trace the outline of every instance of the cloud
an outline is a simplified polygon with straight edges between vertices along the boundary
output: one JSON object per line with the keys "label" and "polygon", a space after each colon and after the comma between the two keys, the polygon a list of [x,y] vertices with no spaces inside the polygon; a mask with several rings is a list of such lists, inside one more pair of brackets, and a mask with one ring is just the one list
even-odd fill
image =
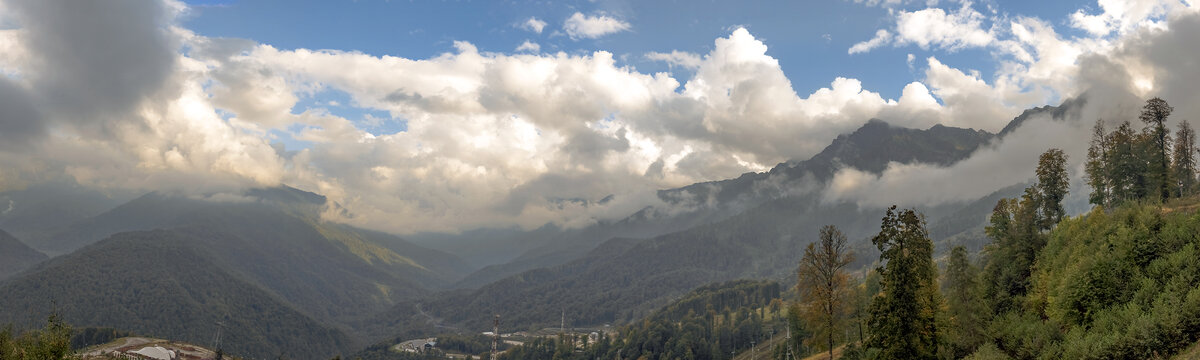
{"label": "cloud", "polygon": [[526,51],[535,53],[540,51],[541,48],[539,44],[532,42],[526,39],[523,43],[518,46],[515,50],[517,52],[521,52]]}
{"label": "cloud", "polygon": [[1114,32],[1125,33],[1140,27],[1163,27],[1166,15],[1170,12],[1186,6],[1179,1],[1159,0],[1102,0],[1097,2],[1101,10],[1098,14],[1090,14],[1082,8],[1070,15],[1070,23],[1072,27],[1086,31],[1094,36],[1104,36]]}
{"label": "cloud", "polygon": [[972,8],[970,1],[964,1],[958,10],[950,12],[940,8],[928,8],[912,12],[900,10],[895,13],[895,28],[893,33],[883,29],[878,30],[872,39],[854,44],[848,51],[849,54],[864,53],[891,42],[895,47],[913,44],[925,49],[937,48],[952,51],[968,48],[986,46],[994,42],[994,35],[991,30],[984,28],[985,16]]}
{"label": "cloud", "polygon": [[891,42],[893,35],[888,31],[880,28],[872,39],[854,44],[848,51],[849,54],[865,53],[873,49]]}
{"label": "cloud", "polygon": [[645,56],[649,60],[665,62],[671,65],[678,66],[688,69],[694,69],[699,67],[702,60],[700,56],[696,54],[677,50],[673,50],[671,53],[652,52],[646,53]]}
{"label": "cloud", "polygon": [[[900,201],[945,201],[978,195],[994,185],[1029,176],[1030,157],[1052,145],[1080,151],[1073,134],[1096,118],[1131,119],[1146,96],[1162,95],[1176,106],[1178,118],[1196,118],[1196,52],[1188,37],[1200,31],[1195,12],[1170,10],[1163,25],[1138,25],[1115,38],[1063,37],[1049,23],[1033,18],[978,19],[977,29],[993,36],[983,45],[1001,60],[990,78],[953,64],[952,57],[925,56],[925,64],[909,60],[920,78],[905,85],[898,99],[888,99],[855,78],[831,76],[826,87],[798,94],[767,44],[742,27],[714,40],[708,53],[652,52],[646,58],[692,69],[686,77],[639,71],[605,50],[588,53],[482,52],[469,42],[457,42],[443,54],[414,58],[334,50],[283,49],[250,40],[204,37],[181,27],[178,3],[93,3],[78,11],[102,14],[83,23],[74,7],[52,2],[22,2],[10,7],[19,28],[0,31],[0,141],[0,187],[64,176],[91,187],[134,190],[175,190],[199,195],[282,183],[324,194],[354,215],[328,213],[329,219],[393,232],[456,231],[488,226],[534,228],[550,223],[571,227],[620,218],[657,202],[656,190],[733,177],[815,154],[839,134],[854,130],[873,117],[898,125],[921,128],[942,124],[996,131],[1025,108],[1084,94],[1091,99],[1078,117],[1085,125],[1038,120],[959,165],[946,169],[896,164],[881,177],[849,171],[838,176],[838,198],[856,202],[868,194]],[[342,117],[330,111],[321,96],[330,92],[349,97],[339,105],[405,120],[406,130],[378,130],[378,116]],[[985,42],[971,38],[937,40],[941,30],[910,32],[897,25],[888,43],[921,44],[912,34],[927,34],[929,49],[949,50]],[[953,185],[924,200],[912,195],[947,178],[969,179],[974,185]],[[976,16],[961,10],[942,14],[953,24],[970,24]],[[288,150],[274,140],[285,136],[311,145]],[[145,16],[106,16],[115,9]],[[124,54],[91,42],[120,45]],[[979,177],[996,171],[1005,172],[993,179]],[[18,146],[11,139],[32,139]]]}
{"label": "cloud", "polygon": [[594,39],[607,35],[623,31],[627,31],[631,28],[630,24],[615,18],[604,15],[586,16],[579,12],[576,12],[564,21],[563,28],[570,38],[574,40],[585,38]]}
{"label": "cloud", "polygon": [[535,17],[531,17],[519,25],[523,29],[534,32],[540,34],[543,30],[547,24],[545,21],[540,20]]}

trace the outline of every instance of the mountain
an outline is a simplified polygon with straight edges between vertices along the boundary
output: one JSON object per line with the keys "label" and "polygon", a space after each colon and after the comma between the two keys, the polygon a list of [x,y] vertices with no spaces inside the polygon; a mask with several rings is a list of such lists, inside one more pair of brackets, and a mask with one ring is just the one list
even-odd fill
{"label": "mountain", "polygon": [[55,258],[0,284],[0,324],[36,324],[52,311],[58,311],[68,323],[76,327],[113,327],[145,335],[208,344],[221,324],[222,347],[229,353],[261,358],[285,355],[306,359],[326,359],[336,354],[347,353],[352,347],[349,337],[341,330],[323,324],[286,304],[284,300],[265,291],[218,265],[230,260],[197,245],[217,237],[226,237],[235,242],[236,236],[217,232],[193,233],[186,231],[156,231],[120,233],[71,254]]}
{"label": "mountain", "polygon": [[72,181],[57,181],[31,185],[27,187],[0,192],[0,228],[29,243],[37,242],[63,228],[111,209],[137,196],[119,191],[102,192],[98,190],[86,188]]}
{"label": "mountain", "polygon": [[338,323],[353,323],[392,306],[397,301],[426,295],[430,289],[441,288],[463,276],[468,266],[454,256],[420,247],[390,235],[322,221],[319,217],[327,202],[323,196],[286,187],[252,190],[239,197],[189,197],[158,193],[150,193],[103,213],[80,222],[33,246],[65,252],[72,250],[119,232],[156,229],[178,229],[200,234],[218,230],[222,236],[192,236],[193,245],[215,255],[219,266],[278,297],[308,315],[320,320]]}
{"label": "mountain", "polygon": [[804,161],[782,163],[766,172],[744,174],[734,179],[694,184],[681,188],[659,191],[658,196],[673,209],[646,208],[620,221],[601,224],[579,230],[565,230],[558,234],[530,236],[541,241],[542,245],[531,249],[508,263],[488,266],[466,277],[458,286],[464,288],[475,288],[527,270],[558,265],[579,258],[604,241],[617,237],[644,238],[687,229],[723,220],[772,200],[790,196],[799,191],[819,189],[842,168],[849,167],[878,174],[883,172],[890,163],[950,165],[967,157],[976,150],[994,140],[996,136],[985,131],[948,127],[939,125],[923,130],[892,126],[879,119],[871,119],[856,131],[840,136],[819,153]]}
{"label": "mountain", "polygon": [[31,266],[47,259],[47,256],[27,246],[19,240],[3,230],[0,230],[0,280],[4,279],[21,271]]}

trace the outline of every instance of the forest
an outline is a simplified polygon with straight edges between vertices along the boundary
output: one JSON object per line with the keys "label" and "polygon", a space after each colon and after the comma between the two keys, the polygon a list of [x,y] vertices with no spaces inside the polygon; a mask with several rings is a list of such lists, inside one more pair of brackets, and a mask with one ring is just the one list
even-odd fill
{"label": "forest", "polygon": [[738,308],[717,307],[709,300],[702,311],[692,297],[673,304],[641,322],[624,327],[619,334],[591,344],[580,344],[569,338],[527,344],[504,354],[506,359],[586,359],[597,358],[662,359],[726,359],[748,350],[743,344],[749,339],[779,338],[770,354],[776,359],[793,359],[821,353],[823,358],[862,359],[1058,359],[1170,358],[1200,340],[1200,212],[1197,188],[1195,133],[1184,120],[1173,135],[1166,124],[1173,109],[1158,97],[1146,102],[1138,119],[1145,126],[1138,132],[1128,120],[1109,133],[1098,119],[1084,165],[1092,211],[1078,216],[1067,216],[1062,203],[1069,191],[1067,156],[1059,149],[1049,149],[1038,158],[1033,182],[1020,197],[998,200],[984,230],[990,243],[975,257],[962,247],[953,248],[945,258],[936,259],[923,214],[911,209],[888,208],[871,243],[881,252],[875,268],[860,278],[853,278],[845,267],[855,260],[844,235],[834,226],[823,227],[797,267],[796,298],[783,306],[779,299],[738,303]]}

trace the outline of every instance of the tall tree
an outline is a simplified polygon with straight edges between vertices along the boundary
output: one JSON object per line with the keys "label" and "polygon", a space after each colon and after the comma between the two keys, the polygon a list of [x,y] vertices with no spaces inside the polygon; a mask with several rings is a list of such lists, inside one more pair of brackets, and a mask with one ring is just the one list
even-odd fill
{"label": "tall tree", "polygon": [[1112,195],[1110,201],[1114,206],[1117,202],[1141,199],[1146,195],[1145,188],[1146,164],[1139,154],[1138,137],[1129,122],[1125,121],[1118,126],[1108,137],[1107,141],[1110,151],[1106,154],[1107,172]]}
{"label": "tall tree", "polygon": [[923,216],[910,209],[897,212],[895,206],[891,206],[882,221],[881,232],[871,239],[881,252],[880,258],[884,265],[878,269],[881,276],[881,296],[876,297],[872,304],[868,323],[871,335],[867,342],[869,347],[879,349],[879,358],[892,359],[932,359],[936,357],[939,336],[936,318],[941,305],[941,299],[936,287],[937,270],[932,260],[933,243],[928,236]]}
{"label": "tall tree", "polygon": [[847,309],[845,303],[850,292],[848,277],[844,269],[853,259],[853,255],[848,248],[846,236],[834,226],[828,225],[820,228],[818,241],[808,245],[800,263],[798,277],[798,287],[804,304],[802,308],[809,327],[827,339],[830,360],[833,359],[834,337],[841,323]]}
{"label": "tall tree", "polygon": [[1089,199],[1089,203],[1103,207],[1108,207],[1111,198],[1110,179],[1108,175],[1108,165],[1106,161],[1106,155],[1109,151],[1104,124],[1102,119],[1098,119],[1093,128],[1093,135],[1089,145],[1085,167],[1086,180],[1092,189]]}
{"label": "tall tree", "polygon": [[1041,216],[1038,226],[1040,230],[1049,230],[1066,215],[1062,203],[1069,190],[1069,181],[1066,169],[1066,163],[1067,157],[1061,149],[1050,149],[1041,155],[1036,170],[1036,176],[1038,180],[1036,186],[1039,193],[1039,209]]}
{"label": "tall tree", "polygon": [[1178,127],[1173,154],[1172,171],[1175,181],[1175,195],[1180,197],[1191,195],[1195,190],[1197,181],[1196,166],[1196,154],[1197,150],[1195,145],[1196,137],[1195,132],[1187,121],[1181,121]]}
{"label": "tall tree", "polygon": [[1170,152],[1171,138],[1165,122],[1174,109],[1165,100],[1156,97],[1147,101],[1139,117],[1141,121],[1147,125],[1144,131],[1148,137],[1149,142],[1147,158],[1149,170],[1148,177],[1148,195],[1152,195],[1160,200],[1164,200],[1170,196]]}
{"label": "tall tree", "polygon": [[980,293],[977,279],[978,271],[969,261],[966,249],[960,245],[951,250],[948,261],[944,286],[950,319],[950,328],[948,332],[948,337],[955,358],[961,358],[971,353],[986,341],[986,313]]}

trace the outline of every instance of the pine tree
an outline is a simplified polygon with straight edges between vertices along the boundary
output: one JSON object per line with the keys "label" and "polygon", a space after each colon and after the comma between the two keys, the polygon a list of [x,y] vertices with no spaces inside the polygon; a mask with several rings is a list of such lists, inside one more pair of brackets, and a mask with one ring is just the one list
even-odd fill
{"label": "pine tree", "polygon": [[868,346],[879,350],[879,357],[887,359],[932,359],[936,357],[939,336],[936,318],[941,305],[941,299],[935,284],[937,271],[932,259],[933,244],[928,235],[923,217],[912,210],[896,211],[896,205],[887,210],[881,226],[881,232],[871,239],[881,252],[880,258],[884,265],[880,268],[882,293],[872,303],[868,324],[872,336],[867,340]]}
{"label": "pine tree", "polygon": [[1173,153],[1172,171],[1175,182],[1175,196],[1182,197],[1190,195],[1195,192],[1197,180],[1195,157],[1197,151],[1195,144],[1195,132],[1187,121],[1181,121],[1179,125],[1178,131]]}
{"label": "pine tree", "polygon": [[1147,175],[1147,195],[1152,196],[1162,201],[1170,197],[1170,154],[1171,138],[1165,122],[1174,109],[1163,99],[1156,97],[1147,101],[1138,119],[1147,125],[1144,131],[1149,142],[1147,148],[1147,158],[1149,171]]}
{"label": "pine tree", "polygon": [[1092,189],[1089,199],[1089,203],[1103,207],[1109,207],[1111,199],[1110,178],[1108,174],[1108,166],[1106,153],[1110,152],[1103,121],[1099,118],[1093,128],[1093,136],[1090,142],[1087,154],[1087,159],[1085,165],[1085,176],[1088,183]]}
{"label": "pine tree", "polygon": [[801,260],[798,273],[798,289],[804,304],[801,308],[809,328],[821,335],[827,342],[830,359],[833,359],[834,340],[846,311],[845,303],[850,291],[848,277],[843,269],[854,259],[848,248],[846,236],[834,226],[828,225],[820,228],[818,241],[808,245]]}

